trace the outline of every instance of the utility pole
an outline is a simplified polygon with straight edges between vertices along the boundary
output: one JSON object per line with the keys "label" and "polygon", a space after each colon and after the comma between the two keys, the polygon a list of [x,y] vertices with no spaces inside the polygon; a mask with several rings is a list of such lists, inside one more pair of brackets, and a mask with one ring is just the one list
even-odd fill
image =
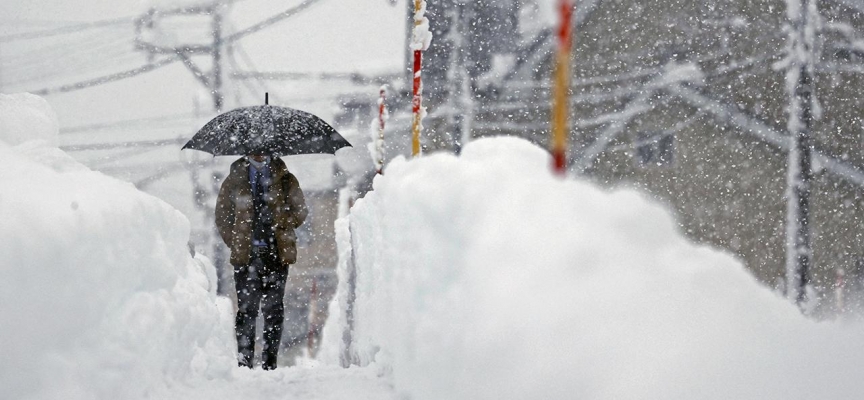
{"label": "utility pole", "polygon": [[452,11],[451,17],[450,32],[448,36],[452,47],[450,54],[450,67],[447,72],[449,87],[449,122],[453,132],[452,136],[454,153],[460,154],[463,147],[467,144],[471,137],[471,126],[473,119],[474,106],[473,101],[473,92],[467,67],[468,63],[468,54],[466,34],[468,33],[468,23],[472,15],[473,3],[459,2]]}
{"label": "utility pole", "polygon": [[812,260],[810,221],[810,202],[812,174],[812,147],[811,128],[814,117],[813,110],[813,65],[816,59],[816,48],[815,38],[818,33],[819,17],[812,0],[789,0],[787,4],[787,16],[790,24],[788,53],[783,61],[785,68],[789,101],[788,114],[788,127],[790,144],[787,165],[786,272],[786,287],[787,297],[802,307],[807,299],[806,292]]}
{"label": "utility pole", "polygon": [[[174,62],[178,57],[200,82],[212,92],[214,112],[221,112],[224,105],[222,55],[224,46],[228,45],[244,37],[267,28],[299,14],[322,1],[320,0],[304,0],[299,4],[264,20],[247,28],[225,35],[223,29],[223,10],[232,3],[222,3],[218,0],[212,3],[196,6],[171,9],[160,9],[152,8],[136,20],[135,26],[136,37],[134,42],[137,49],[147,52],[152,64],[154,58],[159,55],[165,55],[171,57],[160,62]],[[212,42],[205,44],[179,44],[169,45],[154,43],[146,37],[148,33],[158,30],[158,22],[168,17],[197,16],[211,16]],[[209,55],[212,60],[211,70],[207,72],[200,69],[191,58],[197,55]]]}
{"label": "utility pole", "polygon": [[[224,43],[222,5],[216,2],[202,6],[164,10],[151,9],[136,21],[135,29],[136,33],[135,44],[138,49],[147,52],[151,60],[160,55],[179,57],[195,78],[211,91],[213,112],[218,113],[222,112],[224,105],[222,56]],[[193,17],[202,15],[210,17],[210,26],[212,33],[212,42],[207,44],[155,43],[148,39],[148,34],[158,31],[160,22],[167,18]],[[193,202],[202,213],[207,224],[215,219],[214,209],[209,202],[218,195],[222,175],[216,172],[214,159],[211,159],[208,166],[200,175],[197,167],[193,165],[190,170],[193,187]],[[213,223],[202,242],[212,248],[211,258],[217,271],[217,293],[222,294],[229,293],[227,276],[229,270],[223,256],[224,252],[220,237]],[[209,55],[212,63],[209,72],[205,72],[193,61],[192,56]],[[197,118],[200,109],[197,97],[193,102]],[[202,176],[205,182],[201,182]]]}
{"label": "utility pole", "polygon": [[[211,3],[198,6],[170,9],[160,9],[152,8],[135,21],[135,47],[139,50],[146,52],[151,63],[155,64],[172,62],[178,59],[188,68],[194,77],[210,91],[214,113],[221,113],[225,105],[225,92],[223,74],[224,51],[234,42],[244,37],[267,28],[299,14],[322,0],[304,0],[295,6],[239,31],[227,34],[223,28],[224,11],[231,2],[225,3],[215,0]],[[166,18],[177,18],[186,16],[209,16],[212,37],[208,43],[154,43],[153,38],[158,36],[159,24]],[[193,201],[208,221],[213,221],[214,215],[210,200],[215,199],[219,192],[224,175],[216,171],[214,159],[211,158],[208,169],[202,172],[193,169],[191,176],[194,190]],[[206,241],[212,245],[212,260],[219,274],[218,290],[221,295],[230,291],[227,285],[230,280],[231,272],[227,262],[221,238],[214,226]],[[212,63],[209,71],[202,70],[192,58],[196,56],[208,56]],[[200,108],[196,97],[195,103],[196,117]],[[155,59],[160,56],[164,57],[156,63]],[[203,185],[199,179],[204,179]]]}
{"label": "utility pole", "polygon": [[[136,34],[135,43],[137,49],[147,52],[148,56],[152,59],[159,55],[170,55],[179,56],[183,63],[202,84],[210,90],[212,98],[214,112],[220,113],[224,106],[222,55],[226,39],[223,34],[223,25],[222,4],[214,3],[196,7],[162,10],[151,9],[136,21]],[[153,31],[158,29],[159,22],[164,19],[172,17],[195,16],[201,15],[210,16],[211,20],[212,42],[207,44],[178,44],[168,45],[151,42],[145,38],[145,31]],[[210,71],[204,71],[193,61],[192,57],[198,55],[209,55],[212,63]]]}
{"label": "utility pole", "polygon": [[214,6],[212,10],[213,34],[212,63],[212,84],[211,88],[213,97],[214,109],[215,113],[221,113],[223,108],[224,97],[222,93],[222,47],[223,43],[222,38],[222,15],[219,10],[219,6]]}
{"label": "utility pole", "polygon": [[797,130],[790,130],[791,147],[789,152],[787,181],[788,185],[787,221],[790,225],[787,229],[787,281],[790,285],[789,297],[801,306],[806,300],[806,287],[809,282],[809,273],[812,261],[810,222],[810,200],[812,180],[812,147],[811,138],[812,114],[812,79],[811,72],[807,66],[801,65],[798,82],[795,91],[795,100],[800,104],[800,124]]}

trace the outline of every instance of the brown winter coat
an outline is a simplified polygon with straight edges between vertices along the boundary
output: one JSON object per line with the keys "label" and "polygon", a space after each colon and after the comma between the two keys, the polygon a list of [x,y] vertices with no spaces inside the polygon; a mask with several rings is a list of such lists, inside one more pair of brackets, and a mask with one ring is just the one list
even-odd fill
{"label": "brown winter coat", "polygon": [[[252,188],[249,179],[249,159],[244,157],[232,163],[228,176],[222,184],[216,205],[215,214],[216,225],[223,240],[231,251],[230,263],[236,266],[245,265],[251,263],[252,234],[254,213]],[[297,257],[295,229],[303,223],[308,213],[303,194],[295,176],[288,171],[284,162],[275,157],[271,162],[272,181],[268,194],[273,201],[268,202],[274,217],[273,227],[275,233],[280,262],[286,267],[296,262]]]}

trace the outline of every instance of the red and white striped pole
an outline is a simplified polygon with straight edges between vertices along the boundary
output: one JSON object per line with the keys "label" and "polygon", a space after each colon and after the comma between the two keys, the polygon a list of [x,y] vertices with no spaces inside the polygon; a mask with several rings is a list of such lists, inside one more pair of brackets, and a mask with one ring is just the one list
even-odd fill
{"label": "red and white striped pole", "polygon": [[431,40],[431,33],[429,30],[429,20],[425,17],[426,5],[426,0],[414,0],[415,11],[414,16],[414,27],[412,33],[412,41],[410,46],[413,51],[413,87],[412,110],[413,115],[412,132],[412,156],[420,156],[420,138],[422,127],[422,120],[426,111],[422,106],[422,51],[427,50]]}
{"label": "red and white striped pole", "polygon": [[569,108],[568,100],[569,90],[570,61],[572,42],[572,30],[573,0],[559,0],[559,27],[557,33],[557,48],[556,61],[553,78],[552,133],[552,142],[553,170],[560,175],[565,175]]}
{"label": "red and white striped pole", "polygon": [[386,85],[382,85],[379,92],[378,109],[379,107],[378,121],[379,125],[378,136],[375,142],[376,160],[376,171],[378,174],[382,174],[384,161],[383,149],[385,125],[385,121],[387,112],[385,103],[387,94]]}
{"label": "red and white striped pole", "polygon": [[421,76],[422,68],[422,52],[415,49],[413,59],[414,59],[413,68],[413,87],[412,110],[413,115],[412,132],[412,155],[417,157],[420,153],[420,138],[422,127],[422,117],[421,113],[422,103],[422,80]]}

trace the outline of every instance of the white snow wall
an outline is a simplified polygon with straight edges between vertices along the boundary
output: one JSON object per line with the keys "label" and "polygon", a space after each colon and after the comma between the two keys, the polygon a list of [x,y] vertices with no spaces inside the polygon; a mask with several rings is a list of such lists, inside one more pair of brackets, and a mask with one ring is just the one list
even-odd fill
{"label": "white snow wall", "polygon": [[459,157],[439,153],[411,161],[395,159],[374,182],[374,191],[356,203],[348,217],[337,221],[340,250],[340,290],[332,304],[321,359],[339,363],[345,319],[347,264],[352,242],[357,281],[352,354],[360,364],[377,364],[384,373],[391,373],[397,389],[416,399],[785,399],[795,398],[858,399],[864,391],[864,382],[858,377],[864,357],[864,327],[859,323],[818,323],[804,318],[792,305],[758,284],[732,256],[685,241],[667,211],[632,190],[603,191],[586,183],[552,177],[547,152],[516,138],[491,138],[470,143]]}
{"label": "white snow wall", "polygon": [[169,398],[172,386],[228,375],[235,364],[230,302],[217,299],[203,262],[191,258],[188,246],[189,224],[184,216],[160,200],[139,191],[134,187],[86,168],[49,143],[57,133],[56,118],[45,100],[31,95],[0,95],[0,288],[0,399],[118,399]]}

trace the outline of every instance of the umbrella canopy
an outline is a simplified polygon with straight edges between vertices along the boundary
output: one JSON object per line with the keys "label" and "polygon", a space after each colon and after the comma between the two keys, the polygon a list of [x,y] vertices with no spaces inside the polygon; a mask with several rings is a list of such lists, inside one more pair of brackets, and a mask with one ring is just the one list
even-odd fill
{"label": "umbrella canopy", "polygon": [[328,153],[333,154],[341,147],[352,146],[333,128],[323,120],[312,114],[291,108],[266,105],[260,105],[235,109],[221,114],[210,121],[194,135],[192,139],[184,145],[183,149],[192,149],[204,151],[216,155],[239,155],[264,154],[277,157],[291,155]]}

